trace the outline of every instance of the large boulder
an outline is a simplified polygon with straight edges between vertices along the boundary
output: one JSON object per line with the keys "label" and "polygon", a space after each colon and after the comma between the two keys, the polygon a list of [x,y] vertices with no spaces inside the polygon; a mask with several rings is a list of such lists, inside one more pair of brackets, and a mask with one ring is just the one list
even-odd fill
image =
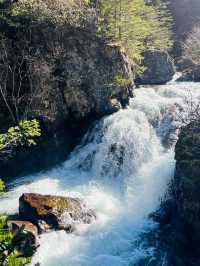
{"label": "large boulder", "polygon": [[34,224],[37,225],[41,233],[42,232],[52,230],[65,230],[70,233],[75,227],[76,223],[83,223],[88,224],[94,221],[96,217],[94,211],[88,209],[84,203],[80,199],[74,198],[65,197],[48,195],[43,195],[30,193],[26,193],[21,196],[19,200],[19,216],[24,219],[30,221]]}
{"label": "large boulder", "polygon": [[141,76],[137,78],[136,82],[143,85],[148,84],[164,84],[170,81],[175,73],[175,67],[172,59],[167,52],[164,51],[153,50],[145,52],[144,59],[144,65],[146,69],[145,69],[144,73],[140,75]]}

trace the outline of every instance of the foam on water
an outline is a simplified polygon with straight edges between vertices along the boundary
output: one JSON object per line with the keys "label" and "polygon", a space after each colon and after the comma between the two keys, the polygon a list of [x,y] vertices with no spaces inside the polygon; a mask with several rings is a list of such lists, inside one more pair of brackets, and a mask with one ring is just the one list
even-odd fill
{"label": "foam on water", "polygon": [[[188,107],[185,99],[190,95],[198,103],[200,99],[200,84],[182,83],[180,84],[170,84],[153,88],[141,88],[135,91],[136,97],[132,100],[128,109],[120,111],[100,121],[92,131],[85,136],[81,145],[74,151],[69,159],[59,167],[48,172],[22,178],[13,183],[14,188],[1,200],[0,212],[14,213],[18,208],[18,197],[25,192],[31,192],[72,196],[83,198],[89,207],[94,208],[97,214],[97,221],[90,225],[79,224],[76,233],[68,234],[62,231],[42,235],[40,239],[40,247],[33,259],[32,265],[38,262],[43,266],[127,266],[136,265],[142,258],[153,258],[155,246],[144,246],[141,235],[156,228],[157,224],[150,219],[149,215],[157,209],[167,193],[168,184],[173,176],[175,162],[173,148],[181,121],[179,116],[180,110],[184,115],[188,113]],[[171,138],[170,144],[167,142]]]}

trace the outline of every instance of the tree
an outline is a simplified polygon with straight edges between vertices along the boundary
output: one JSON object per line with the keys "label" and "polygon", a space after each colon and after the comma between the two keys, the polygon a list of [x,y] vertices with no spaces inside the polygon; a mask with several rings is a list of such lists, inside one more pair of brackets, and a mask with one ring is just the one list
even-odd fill
{"label": "tree", "polygon": [[143,52],[147,49],[162,49],[169,48],[172,43],[170,37],[170,16],[166,12],[164,6],[160,4],[155,6],[151,4],[147,4],[144,0],[100,0],[96,1],[96,5],[99,10],[99,28],[101,35],[105,36],[107,40],[111,42],[119,45],[123,47],[131,58],[139,65],[141,63],[143,56]]}
{"label": "tree", "polygon": [[[20,48],[14,46],[13,41],[1,35],[0,38],[0,95],[1,111],[6,114],[12,120],[12,124],[16,124],[22,119],[27,119],[27,115],[32,105],[32,103],[35,97],[38,96],[40,88],[33,85],[34,74],[33,70],[33,66],[36,60],[37,56],[33,53],[33,49],[30,45],[29,40],[25,38],[21,40],[20,44]],[[14,50],[14,53],[10,52]]]}
{"label": "tree", "polygon": [[200,64],[200,26],[195,26],[191,32],[188,36],[183,46],[184,48],[184,53],[185,57],[189,59],[195,63],[196,64]]}

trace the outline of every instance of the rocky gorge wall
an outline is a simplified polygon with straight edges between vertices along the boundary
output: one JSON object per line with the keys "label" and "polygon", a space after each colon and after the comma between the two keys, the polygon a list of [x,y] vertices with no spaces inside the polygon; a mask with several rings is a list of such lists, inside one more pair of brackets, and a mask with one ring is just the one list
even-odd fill
{"label": "rocky gorge wall", "polygon": [[182,260],[182,265],[199,265],[200,261],[199,259],[200,227],[200,180],[199,176],[200,170],[200,123],[198,120],[192,122],[181,131],[176,147],[176,153],[175,157],[176,161],[176,167],[173,187],[175,203],[174,213],[172,219],[172,229],[174,237],[173,245],[178,246],[179,254]]}
{"label": "rocky gorge wall", "polygon": [[[29,39],[28,46],[33,49],[33,57],[31,67],[31,85],[34,90],[34,95],[31,101],[28,116],[36,118],[40,121],[43,131],[43,135],[36,147],[26,148],[17,148],[9,147],[5,150],[0,152],[0,173],[2,177],[9,177],[24,174],[33,170],[37,171],[66,159],[67,155],[77,143],[91,124],[96,119],[114,112],[127,105],[129,101],[129,98],[133,96],[132,91],[134,86],[133,77],[134,67],[129,60],[125,53],[117,46],[106,45],[104,41],[88,30],[75,28],[71,27],[59,28],[44,24],[31,26],[31,31],[25,32],[19,28],[13,30],[14,34],[10,37],[11,29],[7,30],[6,34],[12,44],[7,48],[11,58],[16,58],[16,53],[21,53],[19,47],[23,47],[22,44]],[[0,111],[4,114],[1,120],[2,126],[7,127],[9,123],[6,118],[5,104],[1,104]],[[22,87],[29,96],[29,89],[25,79]]]}

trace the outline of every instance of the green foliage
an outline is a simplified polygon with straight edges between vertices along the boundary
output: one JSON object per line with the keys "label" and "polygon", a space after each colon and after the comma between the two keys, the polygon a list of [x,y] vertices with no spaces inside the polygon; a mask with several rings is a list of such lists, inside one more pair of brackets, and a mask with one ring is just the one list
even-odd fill
{"label": "green foliage", "polygon": [[100,34],[106,37],[110,42],[115,43],[123,47],[124,47],[130,58],[132,58],[135,63],[139,65],[141,64],[143,58],[143,54],[146,49],[164,49],[169,48],[172,44],[170,37],[170,25],[171,19],[164,6],[159,4],[158,6],[151,5],[147,5],[144,0],[101,0],[99,6],[100,13],[99,20],[99,30]]}
{"label": "green foliage", "polygon": [[81,25],[85,19],[86,20],[89,15],[90,9],[88,9],[88,1],[84,0],[81,4],[74,0],[18,0],[12,6],[11,10],[12,16],[17,16],[28,17],[38,21],[46,21],[50,22],[54,24],[64,24],[68,23],[69,24],[82,26]]}
{"label": "green foliage", "polygon": [[41,131],[39,122],[35,119],[31,120],[28,120],[20,121],[18,126],[12,127],[8,129],[7,133],[1,134],[0,135],[0,150],[4,149],[5,148],[10,145],[21,146],[29,146],[36,145],[36,138],[41,136]]}
{"label": "green foliage", "polygon": [[10,230],[7,229],[7,216],[3,215],[1,216],[0,217],[0,242],[2,242],[3,240],[4,244],[9,245],[7,244],[11,241],[12,237],[12,233],[8,231]]}
{"label": "green foliage", "polygon": [[116,75],[114,78],[114,85],[120,87],[127,87],[131,85],[132,84],[132,80],[131,80],[127,78],[125,78],[121,75]]}
{"label": "green foliage", "polygon": [[5,186],[4,182],[0,179],[0,195],[1,195],[5,188]]}
{"label": "green foliage", "polygon": [[19,253],[15,251],[16,252],[12,252],[10,256],[8,258],[6,266],[22,266],[26,265],[31,262],[31,258],[26,258],[21,256],[20,253]]}
{"label": "green foliage", "polygon": [[[7,226],[7,216],[3,215],[1,215],[0,218],[0,265],[9,266],[23,266],[31,262],[31,258],[29,256],[28,258],[24,257],[17,251],[16,251],[12,245],[12,241],[14,236],[9,230]],[[6,257],[4,254],[5,250],[9,255]]]}

